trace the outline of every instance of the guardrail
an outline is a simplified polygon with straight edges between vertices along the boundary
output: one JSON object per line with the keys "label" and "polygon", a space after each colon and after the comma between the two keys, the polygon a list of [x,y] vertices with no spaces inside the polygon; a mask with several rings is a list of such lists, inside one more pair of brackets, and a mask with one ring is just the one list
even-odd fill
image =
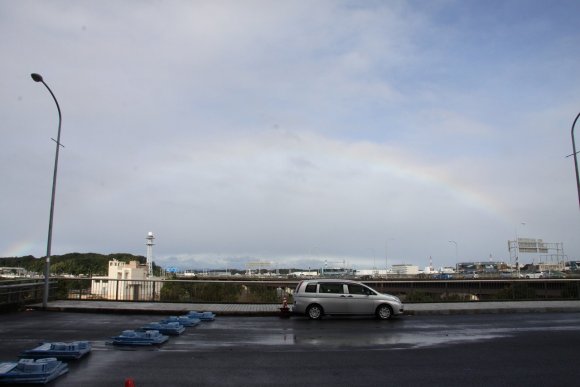
{"label": "guardrail", "polygon": [[495,301],[569,299],[579,299],[580,291],[580,280],[556,279],[515,279],[513,280],[480,280],[418,281],[368,282],[367,284],[381,292],[395,294],[402,294],[405,302],[446,302],[469,301]]}
{"label": "guardrail", "polygon": [[[51,298],[75,300],[94,300],[200,303],[278,303],[284,295],[290,304],[293,291],[300,280],[129,280],[58,278],[55,292],[51,291]],[[407,303],[420,302],[435,302],[533,300],[547,300],[580,299],[580,279],[517,279],[479,280],[471,280],[361,281],[380,292],[394,294]]]}
{"label": "guardrail", "polygon": [[[26,305],[42,301],[44,290],[44,279],[36,279],[32,280],[26,279],[18,279],[16,280],[4,280],[0,282],[0,310],[10,310],[17,309]],[[54,289],[57,283],[54,279],[48,285]]]}

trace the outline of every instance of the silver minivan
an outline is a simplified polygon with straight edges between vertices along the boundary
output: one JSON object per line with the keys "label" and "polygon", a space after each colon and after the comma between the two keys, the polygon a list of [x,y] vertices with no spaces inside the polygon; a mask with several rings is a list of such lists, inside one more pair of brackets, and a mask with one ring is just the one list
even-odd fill
{"label": "silver minivan", "polygon": [[401,315],[404,311],[404,307],[399,298],[388,294],[382,294],[359,282],[348,280],[332,279],[302,280],[296,288],[293,297],[294,301],[293,308],[293,313],[304,314],[311,319],[319,319],[324,315],[374,315],[381,319],[389,319],[394,315]]}

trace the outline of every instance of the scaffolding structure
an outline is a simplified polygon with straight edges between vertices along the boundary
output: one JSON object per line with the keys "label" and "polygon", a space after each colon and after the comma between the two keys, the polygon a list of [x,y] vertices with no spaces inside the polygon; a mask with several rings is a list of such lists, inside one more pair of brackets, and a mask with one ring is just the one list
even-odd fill
{"label": "scaffolding structure", "polygon": [[270,270],[272,263],[271,261],[259,260],[255,260],[257,261],[251,261],[246,263],[246,275],[250,276],[254,274],[261,275],[263,269],[266,270]]}
{"label": "scaffolding structure", "polygon": [[520,271],[520,253],[539,254],[539,260],[533,259],[532,264],[538,266],[538,270],[542,271],[549,270],[563,270],[565,266],[565,261],[568,259],[564,252],[563,242],[553,243],[544,242],[542,239],[520,238],[516,238],[518,240],[508,241],[508,248],[510,255],[510,264],[513,268],[514,263],[516,271]]}

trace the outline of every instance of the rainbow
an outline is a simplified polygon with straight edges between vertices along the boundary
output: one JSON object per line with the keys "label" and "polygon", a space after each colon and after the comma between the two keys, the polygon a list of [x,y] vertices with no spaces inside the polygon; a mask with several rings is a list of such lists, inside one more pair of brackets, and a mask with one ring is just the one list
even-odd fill
{"label": "rainbow", "polygon": [[35,252],[41,251],[41,247],[36,243],[29,240],[23,240],[14,243],[7,248],[1,255],[3,257],[18,257],[30,255],[34,255],[34,251]]}
{"label": "rainbow", "polygon": [[[383,143],[376,143],[364,140],[352,141],[332,138],[311,132],[288,132],[279,130],[263,134],[253,138],[230,138],[226,141],[221,141],[217,150],[212,144],[197,151],[195,163],[202,159],[209,163],[217,159],[221,160],[235,158],[247,159],[250,163],[254,162],[261,167],[265,165],[275,165],[280,158],[293,157],[306,160],[306,164],[312,163],[318,167],[334,169],[338,166],[358,168],[362,171],[373,171],[409,182],[427,186],[456,198],[459,204],[473,208],[501,221],[507,225],[514,224],[509,216],[510,210],[496,197],[483,190],[473,186],[447,172],[444,165],[438,166],[430,165],[426,162],[417,162],[422,158],[406,150],[403,146],[397,147]],[[199,153],[205,154],[200,158]]]}
{"label": "rainbow", "polygon": [[406,154],[395,148],[387,145],[368,142],[356,142],[352,143],[330,140],[331,145],[328,144],[329,140],[320,138],[314,143],[323,143],[315,152],[328,152],[330,147],[333,160],[350,163],[361,165],[365,168],[375,168],[380,172],[403,180],[433,187],[447,193],[457,199],[460,203],[476,209],[492,216],[509,225],[513,223],[509,216],[509,210],[505,208],[505,205],[496,198],[448,174],[443,167],[434,167],[416,162],[416,157]]}

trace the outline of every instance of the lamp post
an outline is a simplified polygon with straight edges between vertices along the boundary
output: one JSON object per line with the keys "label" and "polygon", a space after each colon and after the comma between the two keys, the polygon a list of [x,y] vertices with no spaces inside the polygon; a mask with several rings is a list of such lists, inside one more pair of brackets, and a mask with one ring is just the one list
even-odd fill
{"label": "lamp post", "polygon": [[42,83],[50,93],[56,104],[59,118],[57,139],[52,141],[56,141],[56,148],[53,177],[51,200],[48,231],[47,246],[45,272],[43,302],[43,308],[46,309],[47,307],[49,291],[50,269],[51,248],[52,240],[52,233],[54,209],[56,187],[58,162],[60,146],[61,126],[62,119],[60,107],[54,94],[47,84],[44,81],[42,76],[36,73],[32,73],[31,76],[34,81]]}
{"label": "lamp post", "polygon": [[579,113],[573,122],[571,130],[571,134],[573,149],[573,154],[575,170],[578,196],[579,205],[580,207],[580,178],[578,164],[577,157],[577,153],[575,143],[574,131],[576,122],[577,122],[579,117],[580,117],[580,113]]}
{"label": "lamp post", "polygon": [[385,279],[389,278],[388,277],[388,242],[391,240],[395,240],[395,238],[387,238],[385,242]]}
{"label": "lamp post", "polygon": [[[518,229],[519,225],[516,224],[515,229],[516,238],[515,243],[515,253],[516,273],[518,279],[520,276],[519,254],[519,242]],[[524,222],[520,222],[520,223],[523,227],[527,224]]]}

